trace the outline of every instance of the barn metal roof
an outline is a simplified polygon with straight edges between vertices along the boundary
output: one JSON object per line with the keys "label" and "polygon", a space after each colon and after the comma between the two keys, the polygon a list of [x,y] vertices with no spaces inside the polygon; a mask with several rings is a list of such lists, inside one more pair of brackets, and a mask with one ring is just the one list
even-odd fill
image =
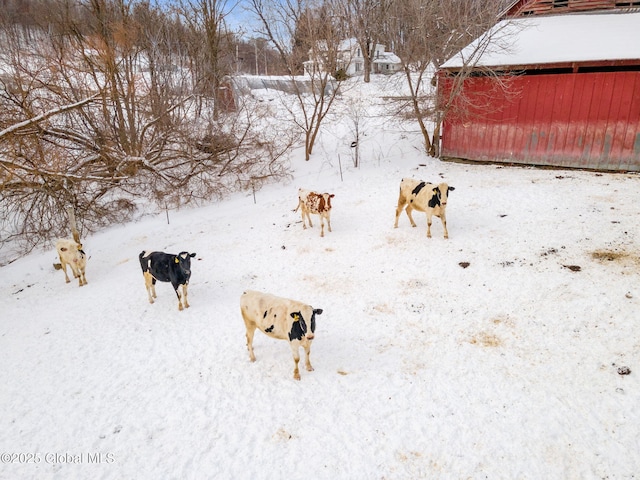
{"label": "barn metal roof", "polygon": [[622,61],[640,61],[640,12],[615,12],[586,13],[545,16],[535,16],[503,20],[442,65],[443,69],[457,69],[466,64],[481,67],[494,67],[552,65],[578,63]]}

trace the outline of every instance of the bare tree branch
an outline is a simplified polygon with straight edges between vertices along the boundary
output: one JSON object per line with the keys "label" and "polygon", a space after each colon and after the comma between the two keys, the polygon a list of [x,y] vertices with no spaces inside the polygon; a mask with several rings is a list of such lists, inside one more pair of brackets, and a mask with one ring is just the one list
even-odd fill
{"label": "bare tree branch", "polygon": [[5,136],[15,132],[48,119],[54,116],[82,106],[94,100],[98,97],[98,93],[75,103],[59,107],[54,108],[46,112],[13,125],[0,131],[0,139]]}

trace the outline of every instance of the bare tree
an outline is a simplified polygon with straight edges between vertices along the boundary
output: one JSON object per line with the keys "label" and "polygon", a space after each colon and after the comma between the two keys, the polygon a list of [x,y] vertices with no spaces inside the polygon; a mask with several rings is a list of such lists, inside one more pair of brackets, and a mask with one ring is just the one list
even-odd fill
{"label": "bare tree", "polygon": [[0,16],[0,33],[4,42],[0,60],[4,68],[0,80],[0,242],[20,241],[23,252],[64,231],[66,206],[74,207],[80,231],[94,231],[105,224],[127,220],[140,202],[154,201],[175,206],[220,195],[229,189],[245,186],[248,177],[277,178],[287,174],[279,160],[290,144],[287,136],[272,137],[256,124],[264,119],[238,102],[237,111],[225,115],[224,120],[214,110],[217,99],[193,93],[198,78],[189,67],[198,60],[191,59],[184,27],[147,5],[130,4],[120,0],[90,0],[80,6],[73,1],[57,0],[44,24],[36,20],[26,28]]}
{"label": "bare tree", "polygon": [[[406,0],[402,2],[395,2],[389,13],[386,33],[396,52],[401,59],[409,91],[409,106],[424,138],[426,152],[433,156],[439,156],[438,145],[440,126],[450,107],[453,99],[461,92],[460,86],[475,64],[491,39],[487,32],[497,21],[501,3],[478,0]],[[444,61],[459,51],[477,37],[481,37],[477,47],[465,60],[465,65],[456,79],[456,86],[448,90],[449,99],[440,98],[436,101],[433,88],[436,84],[435,72]],[[434,124],[433,136],[428,132],[426,120],[432,120]]]}
{"label": "bare tree", "polygon": [[376,47],[384,37],[385,22],[395,0],[333,0],[334,9],[344,23],[346,34],[356,39],[363,57],[363,79],[365,83],[369,83],[376,52]]}
{"label": "bare tree", "polygon": [[[287,69],[289,78],[297,100],[297,110],[288,106],[295,123],[304,134],[305,140],[305,160],[309,160],[323,121],[329,112],[339,91],[339,84],[334,77],[337,69],[339,46],[342,36],[331,10],[325,5],[315,8],[310,3],[303,0],[292,1],[274,4],[263,0],[251,0],[252,9],[261,22],[263,29],[260,33],[274,45]],[[299,77],[304,71],[303,63],[309,59],[311,63],[304,78]]]}
{"label": "bare tree", "polygon": [[195,74],[194,85],[194,93],[216,99],[213,105],[214,118],[218,119],[223,101],[219,95],[225,77],[234,72],[235,62],[235,41],[233,33],[228,29],[225,18],[235,9],[235,2],[230,2],[226,0],[180,0],[179,6],[175,9],[188,28],[188,46],[192,62],[192,69]]}

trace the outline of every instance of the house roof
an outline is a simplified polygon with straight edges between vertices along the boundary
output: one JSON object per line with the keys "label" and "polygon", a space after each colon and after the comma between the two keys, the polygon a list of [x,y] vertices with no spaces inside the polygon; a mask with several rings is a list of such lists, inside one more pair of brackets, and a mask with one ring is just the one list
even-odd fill
{"label": "house roof", "polygon": [[616,11],[612,12],[585,13],[544,16],[535,16],[503,20],[485,34],[474,41],[442,65],[444,69],[453,69],[462,67],[484,41],[487,47],[471,64],[487,67],[524,66],[544,64],[561,64],[565,63],[640,60],[640,12],[626,13]]}
{"label": "house roof", "polygon": [[390,64],[400,64],[401,60],[398,56],[393,53],[389,52],[383,52],[378,56],[373,59],[373,63]]}

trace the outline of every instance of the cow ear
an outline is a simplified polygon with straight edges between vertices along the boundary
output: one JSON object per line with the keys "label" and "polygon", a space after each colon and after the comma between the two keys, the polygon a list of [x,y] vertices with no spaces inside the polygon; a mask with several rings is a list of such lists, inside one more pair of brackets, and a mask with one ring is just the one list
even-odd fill
{"label": "cow ear", "polygon": [[314,309],[313,312],[318,315],[322,314],[323,313],[323,309]]}
{"label": "cow ear", "polygon": [[77,250],[82,250],[83,246],[82,248],[82,244],[77,244]]}
{"label": "cow ear", "polygon": [[437,195],[438,191],[439,191],[438,188],[434,188],[436,189],[433,189],[432,193],[434,194],[432,195]]}
{"label": "cow ear", "polygon": [[448,189],[450,191],[454,191],[455,189],[455,187],[451,186],[449,186]]}
{"label": "cow ear", "polygon": [[192,253],[188,256],[191,257],[192,257],[192,258],[196,256],[196,253]]}
{"label": "cow ear", "polygon": [[295,320],[293,321],[298,321],[299,319],[299,313],[297,312],[293,312],[289,315]]}
{"label": "cow ear", "polygon": [[179,259],[177,256],[174,260],[176,264],[179,263]]}

